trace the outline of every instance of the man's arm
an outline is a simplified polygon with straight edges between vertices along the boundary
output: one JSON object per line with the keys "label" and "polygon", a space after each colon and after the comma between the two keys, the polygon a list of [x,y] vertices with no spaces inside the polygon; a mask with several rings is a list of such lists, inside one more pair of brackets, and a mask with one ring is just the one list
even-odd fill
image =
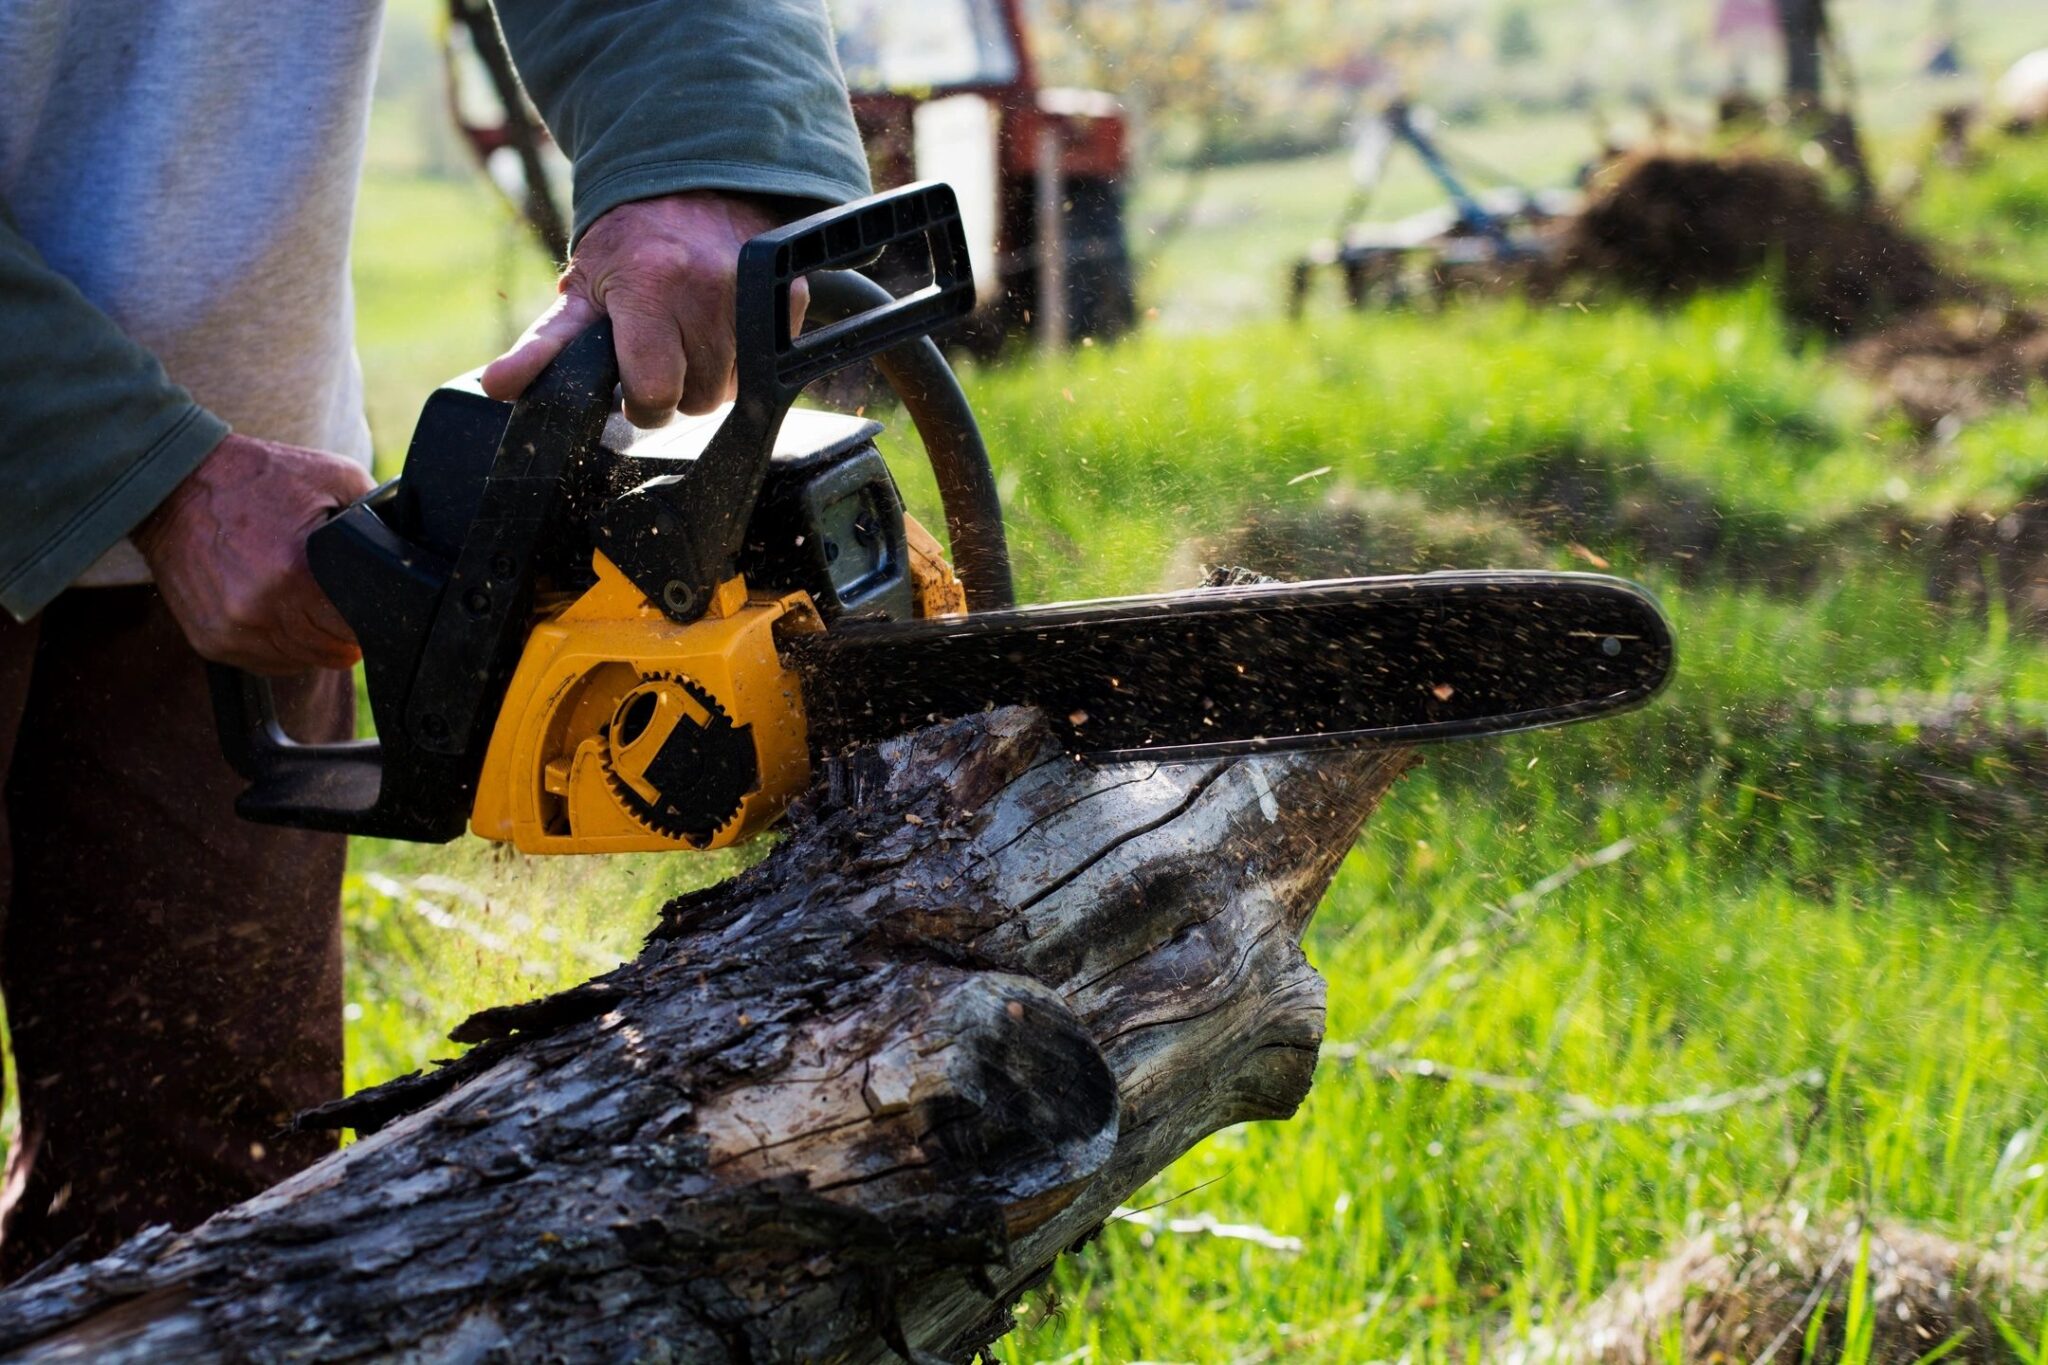
{"label": "man's arm", "polygon": [[228,427],[167,378],[160,364],[42,259],[0,203],[0,488],[0,605],[19,621],[30,618],[124,537],[227,436]]}
{"label": "man's arm", "polygon": [[161,364],[43,260],[0,205],[0,519],[0,605],[19,621],[34,615],[131,531],[187,638],[204,656],[275,674],[315,665],[346,667],[356,656],[349,630],[320,594],[304,564],[303,536],[331,510],[367,490],[369,478],[348,460],[237,435],[166,376]]}
{"label": "man's arm", "polygon": [[868,193],[868,173],[834,46],[825,0],[669,0],[623,6],[614,0],[495,0],[499,18],[520,76],[575,170],[572,241],[579,240],[604,213],[622,204],[686,190],[718,190],[836,204]]}
{"label": "man's arm", "polygon": [[500,398],[516,397],[558,351],[602,314],[612,317],[628,417],[641,426],[659,425],[676,409],[703,413],[730,394],[733,365],[733,288],[738,251],[747,239],[811,206],[842,202],[868,193],[868,172],[835,51],[824,0],[673,0],[623,7],[604,0],[496,0],[499,18],[520,75],[575,170],[573,253],[555,305],[482,376],[486,389]]}

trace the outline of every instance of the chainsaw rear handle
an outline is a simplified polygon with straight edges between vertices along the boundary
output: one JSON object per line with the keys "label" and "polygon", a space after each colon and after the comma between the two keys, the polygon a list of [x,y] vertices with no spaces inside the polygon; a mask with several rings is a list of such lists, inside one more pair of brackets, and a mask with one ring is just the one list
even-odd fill
{"label": "chainsaw rear handle", "polygon": [[601,321],[566,347],[511,407],[477,511],[444,581],[436,581],[430,555],[409,544],[383,516],[399,496],[398,480],[381,485],[313,531],[306,544],[310,570],[362,644],[379,739],[308,745],[292,739],[280,724],[271,680],[229,666],[209,664],[209,678],[224,755],[250,785],[237,800],[237,813],[258,822],[377,837],[444,843],[463,831],[498,701],[516,665],[533,594],[533,553],[541,531],[557,513],[570,460],[598,443],[614,402],[617,374],[609,321]]}
{"label": "chainsaw rear handle", "polygon": [[[361,640],[380,740],[300,745],[282,729],[270,680],[217,664],[209,667],[218,728],[229,763],[252,784],[236,802],[245,819],[334,832],[445,843],[465,828],[495,715],[517,660],[533,598],[535,541],[555,515],[570,461],[596,447],[616,403],[617,365],[609,321],[601,321],[567,346],[512,408],[475,518],[445,584],[423,595],[419,558],[378,513],[397,496],[397,480],[372,491],[308,539],[313,572]],[[692,619],[733,566],[787,409],[806,383],[871,357],[902,398],[930,452],[971,605],[981,609],[1011,606],[1010,569],[992,471],[971,410],[928,331],[974,306],[971,271],[953,193],[944,185],[915,185],[809,218],[754,239],[742,249],[736,307],[738,394],[732,411],[688,475],[656,480],[615,502],[598,520],[608,555],[676,619]],[[920,245],[930,262],[931,283],[900,298],[856,275],[837,280],[828,271],[870,262],[887,248]],[[812,275],[816,312],[827,324],[798,338],[790,336],[789,288],[802,275]],[[379,599],[378,586],[428,604],[418,621],[391,622],[348,604]],[[366,571],[414,581],[365,586]],[[640,507],[647,517],[612,516],[621,502]]]}
{"label": "chainsaw rear handle", "polygon": [[384,827],[377,817],[385,773],[380,741],[364,740],[304,745],[289,737],[279,719],[271,680],[227,665],[208,663],[208,676],[223,752],[234,771],[254,785],[237,798],[237,813],[253,818],[327,832],[370,834],[444,842],[458,833],[418,832],[396,826]]}

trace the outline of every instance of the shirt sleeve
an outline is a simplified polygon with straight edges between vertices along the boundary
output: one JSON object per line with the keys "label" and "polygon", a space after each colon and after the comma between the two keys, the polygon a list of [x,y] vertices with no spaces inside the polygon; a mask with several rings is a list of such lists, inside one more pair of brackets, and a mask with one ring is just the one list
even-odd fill
{"label": "shirt sleeve", "polygon": [[0,203],[0,606],[17,620],[28,620],[136,526],[228,433],[229,427],[168,378],[159,362],[46,263]]}
{"label": "shirt sleeve", "polygon": [[612,0],[495,0],[500,26],[524,84],[574,168],[574,237],[620,203],[691,189],[739,191],[837,204],[869,193],[868,170],[836,52],[824,0],[664,0],[628,5]]}

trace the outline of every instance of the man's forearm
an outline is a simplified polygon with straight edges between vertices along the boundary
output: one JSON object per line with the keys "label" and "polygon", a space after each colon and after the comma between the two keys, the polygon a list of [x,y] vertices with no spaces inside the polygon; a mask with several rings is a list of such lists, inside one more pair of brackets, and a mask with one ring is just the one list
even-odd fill
{"label": "man's forearm", "polygon": [[825,0],[679,0],[621,7],[606,0],[495,0],[506,40],[522,78],[575,169],[574,237],[618,204],[686,190],[722,189],[837,204],[868,192],[867,168],[834,49]]}
{"label": "man's forearm", "polygon": [[167,378],[160,364],[42,259],[0,206],[0,490],[0,606],[21,621],[33,616],[157,506],[227,434],[228,427]]}

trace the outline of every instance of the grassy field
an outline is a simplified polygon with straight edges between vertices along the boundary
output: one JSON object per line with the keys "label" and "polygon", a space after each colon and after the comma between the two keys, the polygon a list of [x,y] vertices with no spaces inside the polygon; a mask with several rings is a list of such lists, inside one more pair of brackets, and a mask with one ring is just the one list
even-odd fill
{"label": "grassy field", "polygon": [[[1787,331],[1761,287],[1671,310],[1478,304],[1439,315],[1315,316],[1190,334],[1160,328],[1115,347],[967,376],[1000,468],[1024,593],[1039,598],[1151,588],[1251,521],[1314,524],[1331,497],[1396,496],[1410,544],[1473,517],[1513,526],[1521,554],[1566,568],[1602,561],[1658,587],[1681,633],[1681,681],[1654,709],[1613,723],[1438,752],[1370,824],[1313,924],[1308,953],[1330,981],[1329,1053],[1296,1120],[1218,1134],[1136,1200],[1171,1216],[1264,1228],[1270,1239],[1169,1233],[1120,1222],[1063,1267],[1000,1353],[1015,1361],[1474,1360],[1491,1342],[1561,1316],[1685,1232],[1735,1211],[1854,1210],[1897,1216],[1969,1240],[2036,1247],[2047,1203],[2048,879],[2039,826],[1986,816],[2007,777],[1994,754],[1929,783],[1915,779],[1916,706],[1959,692],[2025,716],[2048,704],[2048,654],[1994,603],[1982,616],[1930,605],[1919,560],[1863,527],[1928,525],[1959,510],[2001,513],[2048,474],[2048,403],[1987,419],[1925,444],[1816,344]],[[349,879],[351,1084],[380,1080],[448,1050],[439,1037],[468,1010],[572,983],[629,953],[664,897],[731,872],[733,860],[672,857],[537,863],[464,842],[443,851],[359,844]],[[485,359],[547,283],[530,259],[500,255],[504,221],[482,190],[388,166],[373,170],[357,247],[363,342],[380,450],[395,459],[411,413],[434,380]],[[2048,144],[2010,145],[1990,168],[1931,178],[1914,210],[1964,253],[1995,254],[2012,282],[2048,280]],[[1291,221],[1320,213],[1330,182],[1300,165],[1234,171],[1229,186]],[[1191,228],[1195,260],[1239,259],[1235,288],[1265,271],[1257,218]],[[1643,526],[1705,509],[1721,533],[1721,564],[1675,560]],[[934,502],[908,437],[889,444],[914,507]],[[1898,709],[1877,722],[1842,716],[1836,694],[1859,687]],[[2031,1336],[2038,1305],[2003,1305]]]}

